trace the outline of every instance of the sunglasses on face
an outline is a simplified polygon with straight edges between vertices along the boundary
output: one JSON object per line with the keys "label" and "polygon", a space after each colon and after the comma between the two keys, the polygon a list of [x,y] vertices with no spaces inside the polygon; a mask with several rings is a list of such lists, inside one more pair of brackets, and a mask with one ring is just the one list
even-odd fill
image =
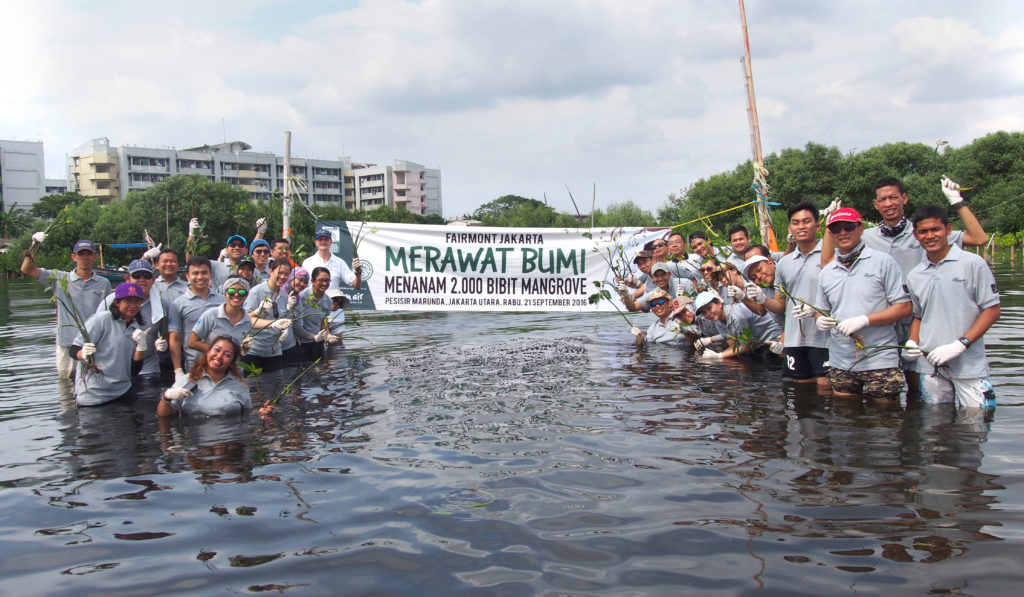
{"label": "sunglasses on face", "polygon": [[236,296],[243,297],[247,296],[249,291],[245,289],[235,288],[229,288],[224,291],[229,296]]}
{"label": "sunglasses on face", "polygon": [[838,234],[840,231],[851,232],[857,229],[860,225],[859,223],[851,222],[837,222],[829,225],[828,226],[829,231],[833,234]]}
{"label": "sunglasses on face", "polygon": [[655,248],[659,248],[666,247],[669,245],[666,243],[656,243],[652,245]]}
{"label": "sunglasses on face", "polygon": [[136,272],[129,275],[133,279],[140,279],[147,280],[153,278],[153,274],[144,271],[140,272]]}
{"label": "sunglasses on face", "polygon": [[269,254],[269,251],[265,249],[259,249],[255,251],[253,251],[254,256],[255,255],[262,254]]}
{"label": "sunglasses on face", "polygon": [[655,307],[664,305],[668,302],[667,299],[656,299],[652,301],[651,300],[650,305],[653,307]]}
{"label": "sunglasses on face", "polygon": [[235,242],[229,243],[228,246],[230,248],[244,248],[246,245],[243,243],[239,242]]}

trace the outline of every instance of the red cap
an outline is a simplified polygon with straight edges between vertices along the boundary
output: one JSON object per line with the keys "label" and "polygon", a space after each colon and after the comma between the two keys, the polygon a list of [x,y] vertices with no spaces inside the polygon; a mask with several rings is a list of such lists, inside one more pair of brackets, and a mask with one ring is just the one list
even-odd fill
{"label": "red cap", "polygon": [[847,222],[862,223],[862,217],[855,209],[848,207],[844,207],[837,210],[832,214],[829,217],[827,221],[827,225],[830,225],[835,222]]}

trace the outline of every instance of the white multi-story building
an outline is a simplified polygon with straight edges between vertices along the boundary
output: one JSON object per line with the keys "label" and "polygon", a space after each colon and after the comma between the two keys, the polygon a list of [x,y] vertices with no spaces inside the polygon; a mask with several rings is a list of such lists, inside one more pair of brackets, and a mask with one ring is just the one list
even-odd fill
{"label": "white multi-story building", "polygon": [[[253,199],[270,199],[274,190],[283,191],[285,178],[283,158],[270,153],[251,152],[248,144],[240,141],[182,149],[124,146],[111,149],[106,139],[94,139],[75,150],[68,160],[68,183],[70,188],[85,195],[103,198],[124,197],[132,190],[141,190],[163,181],[174,174],[194,174],[204,176],[213,181],[225,181],[249,191]],[[396,160],[395,167],[353,163],[348,157],[337,160],[293,158],[290,159],[288,176],[304,181],[306,189],[297,191],[306,204],[338,204],[350,209],[371,209],[384,204],[394,207],[404,204],[412,213],[441,215],[440,171],[428,169],[411,162]]]}
{"label": "white multi-story building", "polygon": [[60,179],[47,179],[44,175],[44,155],[42,142],[0,140],[0,199],[7,208],[17,207],[28,210],[44,195],[62,193],[66,191],[66,183]]}

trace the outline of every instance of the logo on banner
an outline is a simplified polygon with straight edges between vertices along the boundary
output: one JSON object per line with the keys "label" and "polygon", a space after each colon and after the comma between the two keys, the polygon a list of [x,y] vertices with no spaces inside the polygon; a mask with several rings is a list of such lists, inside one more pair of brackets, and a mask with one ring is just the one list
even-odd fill
{"label": "logo on banner", "polygon": [[360,265],[362,269],[362,275],[361,277],[363,281],[369,280],[373,276],[374,270],[372,264],[368,261],[360,257]]}

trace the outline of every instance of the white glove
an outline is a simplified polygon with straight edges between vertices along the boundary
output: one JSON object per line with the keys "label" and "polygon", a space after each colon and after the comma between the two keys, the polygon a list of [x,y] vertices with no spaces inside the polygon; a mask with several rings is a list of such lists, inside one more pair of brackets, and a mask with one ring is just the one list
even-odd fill
{"label": "white glove", "polygon": [[703,349],[709,345],[712,344],[714,340],[713,337],[699,337],[694,343],[694,348],[699,351]]}
{"label": "white glove", "polygon": [[791,233],[787,233],[787,244],[795,244],[796,240],[796,236]]}
{"label": "white glove", "polygon": [[197,236],[199,230],[201,226],[200,225],[199,219],[194,217],[190,219],[188,226],[188,236],[193,237]]}
{"label": "white glove", "polygon": [[265,312],[272,310],[275,304],[273,300],[269,297],[265,297],[259,306],[259,310]]}
{"label": "white glove", "polygon": [[329,330],[323,329],[317,333],[314,337],[314,341],[318,342],[322,342],[328,339],[331,334],[330,334]]}
{"label": "white glove", "polygon": [[748,280],[745,284],[745,292],[746,298],[758,304],[764,304],[767,298],[762,288],[755,283]]}
{"label": "white glove", "polygon": [[699,358],[704,360],[719,361],[723,360],[724,358],[721,352],[717,352],[712,350],[705,350],[700,354]]}
{"label": "white glove", "polygon": [[34,233],[31,238],[34,242],[38,244],[42,244],[45,240],[46,236],[46,232],[40,231]]}
{"label": "white glove", "polygon": [[964,200],[963,199],[958,189],[959,184],[951,180],[947,176],[943,175],[941,181],[942,191],[949,202],[951,206]]}
{"label": "white glove", "polygon": [[298,294],[293,292],[294,293],[289,294],[287,301],[287,310],[293,310],[296,306],[298,302]]}
{"label": "white glove", "polygon": [[159,256],[162,249],[162,243],[159,244],[143,253],[142,258],[150,260],[155,262]]}
{"label": "white glove", "polygon": [[277,319],[271,323],[270,327],[283,332],[291,327],[293,323],[292,319],[281,318]]}
{"label": "white glove", "polygon": [[327,338],[327,342],[330,344],[336,344],[341,342],[342,338],[340,335],[329,334]]}
{"label": "white glove", "polygon": [[166,352],[169,347],[168,340],[162,337],[158,337],[156,341],[154,342],[154,346],[158,352]]}
{"label": "white glove", "polygon": [[791,308],[791,315],[793,318],[798,320],[811,317],[817,312],[808,305],[804,303],[800,303]]}
{"label": "white glove", "polygon": [[815,321],[816,327],[821,331],[827,331],[835,327],[837,323],[836,319],[830,316],[819,316]]}
{"label": "white glove", "polygon": [[929,363],[935,366],[939,366],[943,365],[957,357],[968,348],[958,340],[951,343],[942,345],[930,351],[926,357]]}
{"label": "white glove", "polygon": [[746,297],[746,293],[744,288],[729,284],[726,290],[728,296],[734,300],[741,300]]}
{"label": "white glove", "polygon": [[676,293],[676,297],[679,298],[686,296],[686,293],[684,287],[682,283],[678,283],[680,284],[677,284]]}
{"label": "white glove", "polygon": [[634,336],[638,336],[642,334],[643,333],[638,327],[634,326],[632,326],[630,331]]}
{"label": "white glove", "polygon": [[81,352],[84,359],[87,359],[96,353],[96,345],[93,343],[85,343],[82,347]]}
{"label": "white glove", "polygon": [[633,288],[640,288],[640,283],[637,277],[631,273],[630,274],[625,281],[627,285]]}
{"label": "white glove", "polygon": [[228,260],[227,248],[223,248],[220,252],[218,256],[217,260],[223,262]]}
{"label": "white glove", "polygon": [[837,197],[825,208],[818,211],[820,215],[823,219],[827,219],[829,216],[842,207],[841,202],[841,198]]}
{"label": "white glove", "polygon": [[267,223],[265,217],[260,217],[255,223],[256,229],[258,234],[265,234],[267,229]]}
{"label": "white glove", "polygon": [[136,344],[136,350],[140,352],[145,352],[148,348],[148,336],[149,328],[145,329],[146,330],[137,329],[131,333],[131,338]]}
{"label": "white glove", "polygon": [[863,315],[845,319],[837,324],[836,329],[845,336],[849,336],[869,325],[869,321],[867,315]]}
{"label": "white glove", "polygon": [[629,293],[627,286],[625,282],[619,282],[617,288],[619,295],[625,297]]}
{"label": "white glove", "polygon": [[920,349],[918,343],[913,340],[908,340],[902,350],[902,355],[905,360],[915,360],[923,356],[923,352]]}
{"label": "white glove", "polygon": [[780,355],[783,353],[784,347],[783,342],[774,341],[769,344],[769,349],[773,354]]}
{"label": "white glove", "polygon": [[172,387],[164,391],[164,396],[167,400],[176,401],[183,400],[193,395],[192,392],[184,387]]}
{"label": "white glove", "polygon": [[187,377],[188,373],[182,368],[174,370],[175,383],[184,377]]}
{"label": "white glove", "polygon": [[352,262],[352,268],[353,272],[359,272],[361,269],[361,262],[359,258],[357,257],[353,257]]}
{"label": "white glove", "polygon": [[245,335],[240,343],[241,353],[243,356],[247,354],[251,351],[255,339],[251,336]]}

